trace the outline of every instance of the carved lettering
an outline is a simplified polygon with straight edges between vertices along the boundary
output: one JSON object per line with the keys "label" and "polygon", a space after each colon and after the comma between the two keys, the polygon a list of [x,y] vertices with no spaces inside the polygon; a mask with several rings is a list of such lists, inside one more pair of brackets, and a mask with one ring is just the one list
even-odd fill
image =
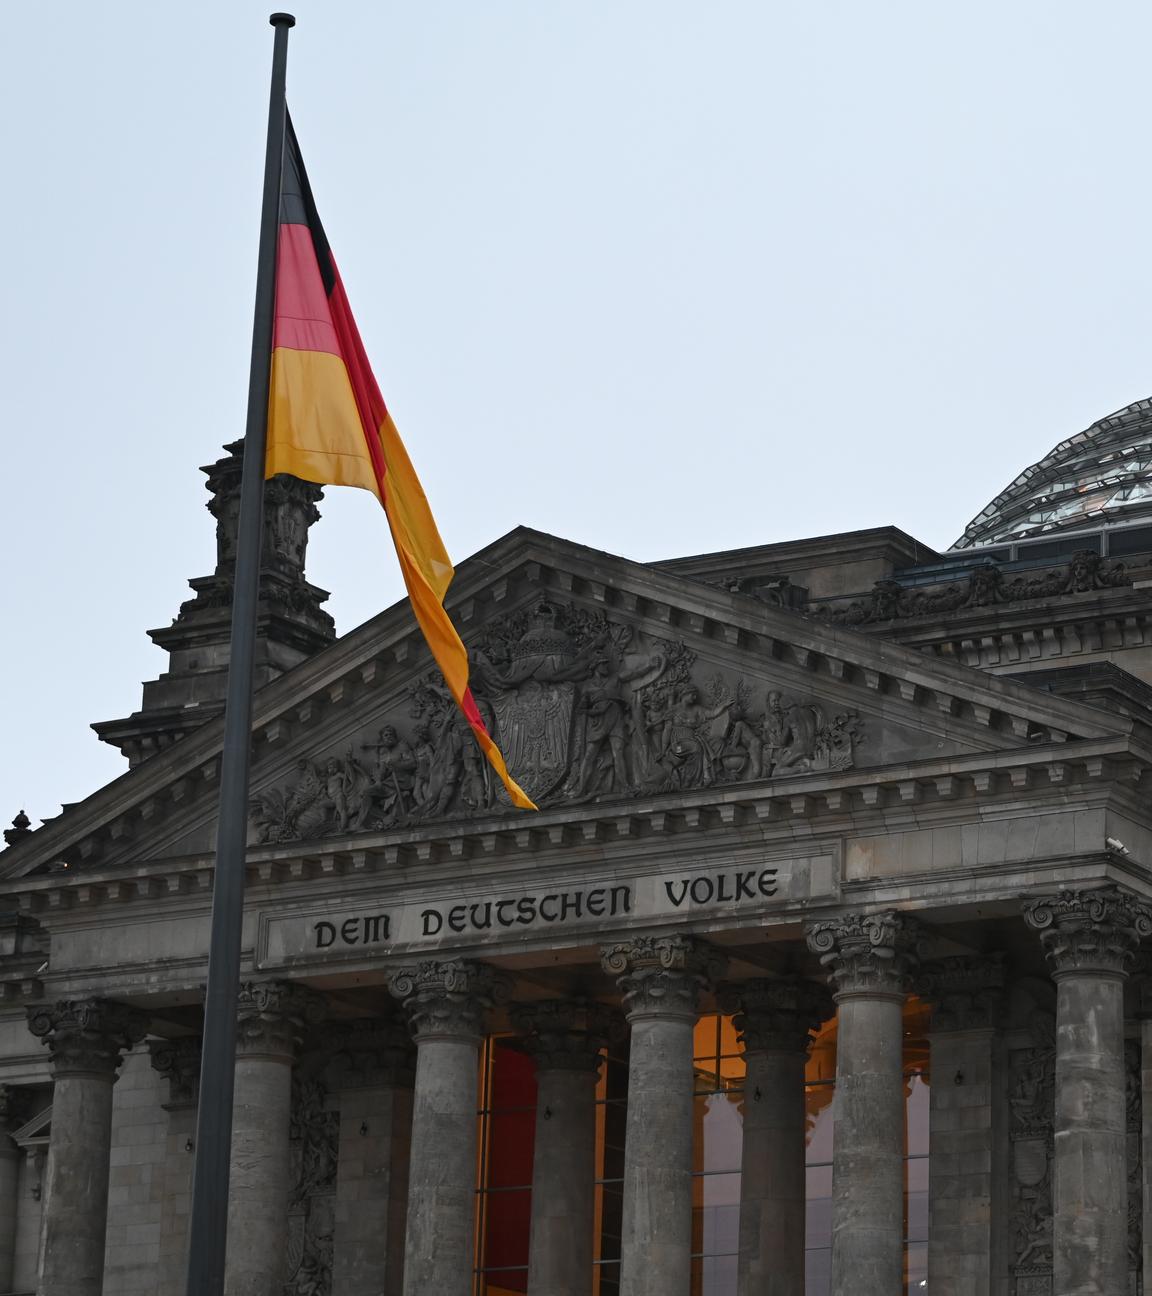
{"label": "carved lettering", "polygon": [[433,936],[439,933],[443,925],[443,918],[439,911],[432,909],[427,909],[422,912],[423,936]]}
{"label": "carved lettering", "polygon": [[316,947],[321,949],[329,947],[334,943],[337,933],[334,924],[324,920],[314,923],[314,930],[316,937]]}

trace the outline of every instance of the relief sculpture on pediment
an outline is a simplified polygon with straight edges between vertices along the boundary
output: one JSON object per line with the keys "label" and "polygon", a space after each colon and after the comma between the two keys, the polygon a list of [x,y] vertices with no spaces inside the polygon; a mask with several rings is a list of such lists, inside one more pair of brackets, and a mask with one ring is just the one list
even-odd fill
{"label": "relief sculpture on pediment", "polygon": [[[851,768],[864,732],[856,711],[829,712],[816,703],[714,669],[706,674],[685,642],[656,637],[576,606],[544,601],[491,623],[470,647],[471,681],[478,708],[519,784],[541,807],[698,789],[758,779]],[[500,812],[510,807],[437,671],[420,678],[385,724],[338,753],[302,760],[287,783],[256,793],[250,808],[257,840],[275,842],[407,827],[422,822]]]}

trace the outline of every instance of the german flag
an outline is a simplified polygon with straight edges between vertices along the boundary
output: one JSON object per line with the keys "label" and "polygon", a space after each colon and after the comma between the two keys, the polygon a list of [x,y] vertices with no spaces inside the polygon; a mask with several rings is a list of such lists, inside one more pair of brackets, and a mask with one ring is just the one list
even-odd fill
{"label": "german flag", "polygon": [[357,486],[374,492],[384,507],[414,614],[446,683],[485,754],[516,806],[537,808],[509,774],[501,752],[489,734],[470,689],[468,655],[442,604],[454,572],[421,486],[376,383],[315,206],[293,127],[289,118],[283,163],[275,293],[275,313],[267,451],[265,477],[284,472],[317,484]]}

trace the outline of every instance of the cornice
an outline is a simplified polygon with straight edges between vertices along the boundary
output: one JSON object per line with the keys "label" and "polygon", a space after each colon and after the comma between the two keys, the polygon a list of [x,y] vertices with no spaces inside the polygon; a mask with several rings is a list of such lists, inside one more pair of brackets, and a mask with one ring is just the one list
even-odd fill
{"label": "cornice", "polygon": [[[1134,751],[1128,739],[1116,738],[898,764],[711,789],[691,794],[545,810],[524,820],[501,817],[430,824],[418,830],[253,847],[248,850],[249,895],[309,887],[325,879],[391,877],[407,885],[417,878],[543,866],[544,862],[577,866],[597,855],[652,857],[674,851],[732,851],[753,841],[762,847],[887,831],[928,828],[1041,810],[1122,798],[1125,809],[1138,804],[1137,786],[1152,777],[1152,752]],[[213,885],[214,858],[209,854],[58,871],[0,881],[0,899],[47,924],[72,912],[125,904],[167,913],[181,903],[192,912],[208,907]]]}

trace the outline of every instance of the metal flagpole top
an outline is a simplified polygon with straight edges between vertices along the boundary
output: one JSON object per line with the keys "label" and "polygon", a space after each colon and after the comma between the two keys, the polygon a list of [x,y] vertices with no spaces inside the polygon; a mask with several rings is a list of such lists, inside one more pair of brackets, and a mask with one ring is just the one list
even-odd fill
{"label": "metal flagpole top", "polygon": [[276,27],[282,26],[290,28],[295,26],[296,20],[295,16],[291,14],[282,12],[270,14],[269,23]]}

